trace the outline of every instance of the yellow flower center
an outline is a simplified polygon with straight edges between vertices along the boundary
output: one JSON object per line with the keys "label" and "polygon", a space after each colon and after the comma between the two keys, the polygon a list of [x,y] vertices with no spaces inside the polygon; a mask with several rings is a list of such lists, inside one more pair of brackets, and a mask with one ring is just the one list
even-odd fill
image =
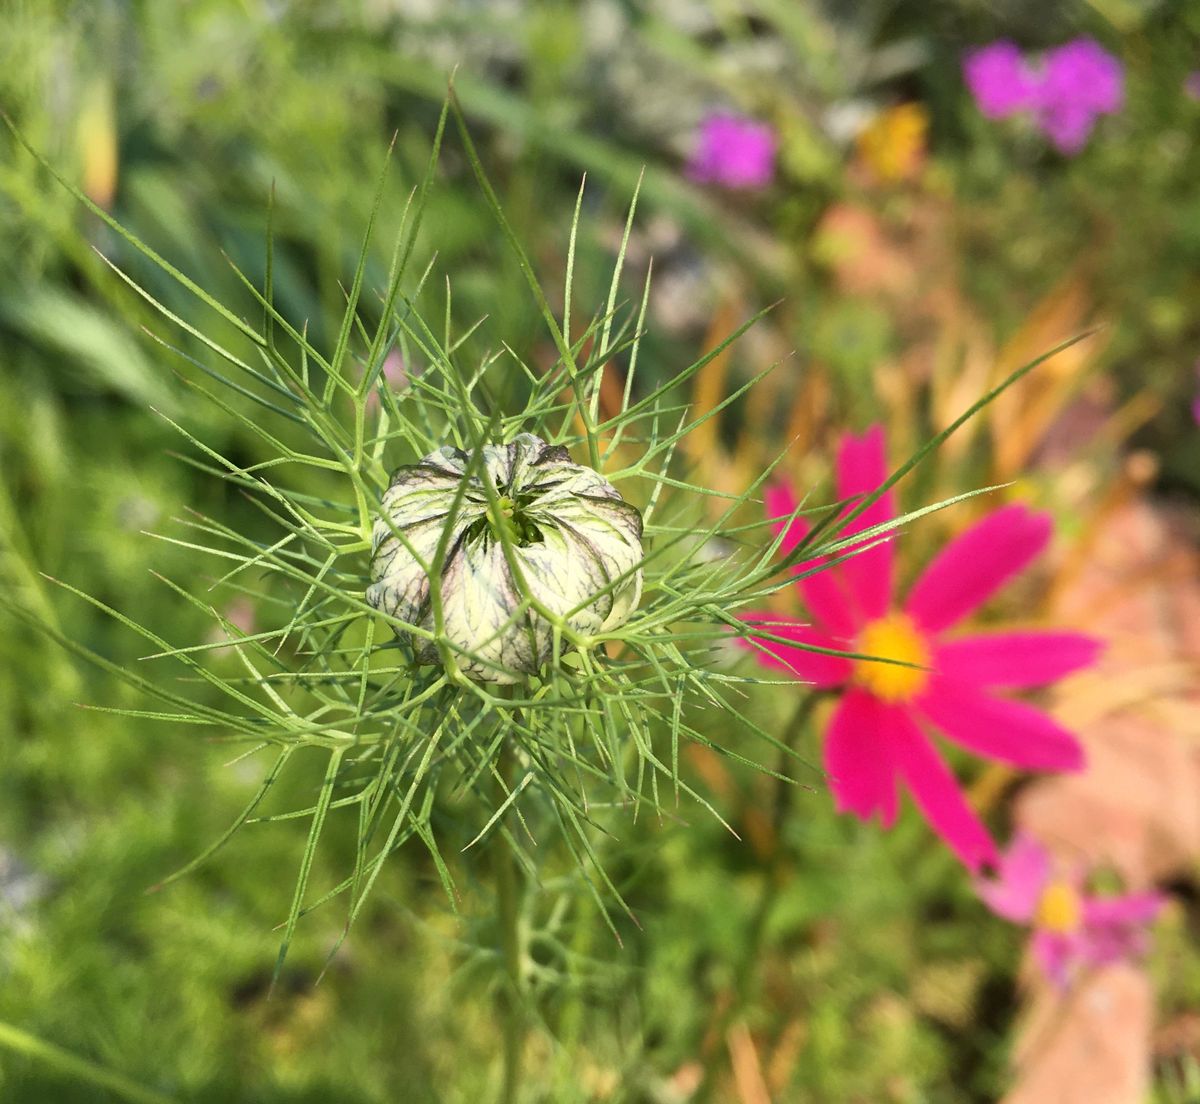
{"label": "yellow flower center", "polygon": [[[893,613],[867,624],[858,638],[857,649],[862,654],[900,663],[859,660],[855,666],[855,679],[876,697],[891,703],[910,701],[922,691],[928,679],[928,670],[930,655],[927,645],[910,618],[903,613]],[[901,662],[915,666],[900,666]]]}
{"label": "yellow flower center", "polygon": [[1036,926],[1057,934],[1070,934],[1079,928],[1082,918],[1082,906],[1079,894],[1071,885],[1061,881],[1056,881],[1047,886],[1043,892],[1037,906],[1034,919]]}

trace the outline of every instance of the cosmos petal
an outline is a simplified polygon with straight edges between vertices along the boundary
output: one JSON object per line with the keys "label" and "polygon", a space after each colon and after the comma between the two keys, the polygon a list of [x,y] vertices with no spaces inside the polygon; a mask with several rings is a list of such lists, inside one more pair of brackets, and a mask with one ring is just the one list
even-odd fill
{"label": "cosmos petal", "polygon": [[807,536],[810,528],[804,517],[793,516],[800,507],[800,503],[789,486],[776,480],[765,488],[763,500],[765,514],[771,525],[772,532],[777,536],[783,534],[779,555],[785,556],[792,552]]}
{"label": "cosmos petal", "polygon": [[1034,958],[1045,977],[1058,988],[1066,988],[1069,983],[1074,969],[1083,959],[1086,948],[1084,938],[1078,934],[1069,935],[1038,929],[1031,938],[1031,950]]}
{"label": "cosmos petal", "polygon": [[[840,566],[861,620],[869,620],[882,617],[890,607],[893,583],[894,538],[889,535],[885,540],[853,555]],[[839,499],[860,498],[878,489],[888,478],[883,429],[876,424],[861,436],[847,435],[840,445],[837,463],[837,491]],[[895,518],[895,493],[890,490],[841,531],[847,537]]]}
{"label": "cosmos petal", "polygon": [[941,643],[937,649],[936,668],[949,678],[985,687],[1022,688],[1046,685],[1074,671],[1092,665],[1101,652],[1104,642],[1081,633],[1054,631],[1013,631],[969,635]]}
{"label": "cosmos petal", "polygon": [[1026,833],[1019,833],[998,860],[994,879],[978,879],[975,888],[980,898],[997,915],[1016,923],[1027,923],[1032,920],[1042,893],[1051,876],[1050,860],[1047,851],[1035,838]]}
{"label": "cosmos petal", "polygon": [[[819,687],[834,687],[850,679],[852,668],[850,661],[837,656],[831,656],[771,640],[736,638],[739,645],[753,651],[760,663],[796,676]],[[766,632],[801,644],[837,650],[840,646],[833,638],[813,627],[768,611],[753,611],[743,615],[743,620],[752,625],[760,625]]]}
{"label": "cosmos petal", "polygon": [[[796,563],[791,570],[799,576],[798,583],[806,606],[818,622],[831,633],[849,640],[855,633],[858,624],[852,613],[839,568],[821,569],[825,558],[817,558]],[[764,505],[774,533],[786,533],[780,549],[781,556],[792,552],[809,533],[810,527],[803,518],[790,519],[798,507],[798,501],[788,486],[775,482],[764,492]]]}
{"label": "cosmos petal", "polygon": [[956,779],[924,733],[903,708],[889,707],[888,712],[889,743],[897,767],[922,812],[936,833],[947,843],[968,869],[976,874],[984,863],[994,863],[997,858],[996,848],[982,823],[968,805]]}
{"label": "cosmos petal", "polygon": [[949,738],[963,747],[986,758],[1005,762],[1024,770],[1072,771],[1082,769],[1085,759],[1083,748],[1075,736],[1044,713],[1024,703],[992,697],[966,684],[942,677],[936,677],[916,704],[920,712]]}
{"label": "cosmos petal", "polygon": [[1163,895],[1151,891],[1115,897],[1085,899],[1083,936],[1087,960],[1095,965],[1103,965],[1124,959],[1139,957],[1146,952],[1149,944],[1149,928],[1167,901]]}
{"label": "cosmos petal", "polygon": [[1084,919],[1087,924],[1130,924],[1139,925],[1152,923],[1166,903],[1165,895],[1153,892],[1143,892],[1113,897],[1090,897],[1084,900]]}
{"label": "cosmos petal", "polygon": [[861,819],[868,820],[878,813],[883,827],[890,827],[894,822],[897,810],[897,796],[894,767],[889,749],[888,708],[879,700],[859,689],[851,689],[842,698],[829,725],[824,744],[824,762],[838,811],[851,811]]}
{"label": "cosmos petal", "polygon": [[909,594],[906,609],[927,632],[937,632],[954,624],[983,605],[993,594],[1028,565],[1045,547],[1051,535],[1052,523],[1049,514],[1034,512],[1019,503],[995,510],[947,544],[924,571]]}

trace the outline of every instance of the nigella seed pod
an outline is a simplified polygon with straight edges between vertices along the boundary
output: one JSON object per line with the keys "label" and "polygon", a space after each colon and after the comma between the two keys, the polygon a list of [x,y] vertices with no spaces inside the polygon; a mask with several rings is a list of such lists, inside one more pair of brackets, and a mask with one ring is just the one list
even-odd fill
{"label": "nigella seed pod", "polygon": [[[375,523],[367,600],[377,609],[407,624],[436,634],[433,587],[440,598],[443,633],[461,673],[481,682],[509,683],[536,671],[554,655],[556,624],[568,634],[558,646],[567,651],[570,636],[607,631],[625,623],[637,607],[642,588],[642,516],[597,472],[572,461],[567,450],[525,432],[506,445],[483,445],[480,456],[447,446],[394,473]],[[441,658],[436,640],[396,628],[411,644],[418,663],[439,663]],[[435,561],[448,526],[440,569]]]}

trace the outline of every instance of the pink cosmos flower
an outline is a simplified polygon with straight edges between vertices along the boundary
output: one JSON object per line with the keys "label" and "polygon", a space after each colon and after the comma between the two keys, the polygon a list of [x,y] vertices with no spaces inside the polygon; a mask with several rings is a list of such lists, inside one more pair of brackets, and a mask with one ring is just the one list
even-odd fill
{"label": "pink cosmos flower", "polygon": [[1191,99],[1195,101],[1200,101],[1200,70],[1196,70],[1188,74],[1184,81],[1183,86],[1184,93]]}
{"label": "pink cosmos flower", "polygon": [[1079,872],[1065,877],[1056,873],[1050,854],[1035,838],[1019,833],[999,861],[995,879],[977,881],[977,894],[991,910],[1002,918],[1033,927],[1031,950],[1043,974],[1053,983],[1065,988],[1080,969],[1141,956],[1147,950],[1148,930],[1166,901],[1158,893],[1141,893],[1099,898],[1085,893]]}
{"label": "pink cosmos flower", "polygon": [[689,178],[699,183],[717,184],[731,189],[759,189],[768,186],[773,178],[776,149],[776,138],[771,128],[766,124],[732,114],[714,114],[705,119],[701,126],[696,146],[685,169]]}
{"label": "pink cosmos flower", "polygon": [[[1100,648],[1095,639],[1073,632],[1032,630],[946,635],[1040,553],[1052,533],[1050,517],[1016,504],[997,509],[945,546],[915,583],[903,603],[895,601],[893,542],[875,543],[836,566],[819,570],[820,560],[796,564],[799,590],[812,616],[812,623],[758,611],[745,619],[789,643],[761,640],[743,641],[764,665],[792,673],[820,687],[843,691],[825,736],[824,763],[838,809],[890,826],[896,817],[899,785],[905,786],[932,827],[972,871],[995,858],[995,847],[927,733],[930,726],[974,753],[1030,770],[1077,770],[1083,766],[1083,751],[1073,735],[1039,710],[993,692],[1044,685],[1093,662]],[[860,437],[845,437],[836,460],[838,499],[860,498],[881,486],[887,475],[882,427],[875,426]],[[767,491],[765,504],[786,554],[809,532],[804,520],[788,520],[798,506],[792,491],[778,484]],[[844,529],[847,536],[894,518],[895,496],[890,490]],[[902,661],[906,666],[817,653],[792,644],[815,646]]]}

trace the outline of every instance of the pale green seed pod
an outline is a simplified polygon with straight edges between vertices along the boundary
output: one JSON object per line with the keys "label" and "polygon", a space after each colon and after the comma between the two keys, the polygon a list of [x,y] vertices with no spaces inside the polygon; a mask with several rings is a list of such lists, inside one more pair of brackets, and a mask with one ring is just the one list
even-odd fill
{"label": "pale green seed pod", "polygon": [[[444,633],[462,673],[480,682],[511,683],[539,669],[555,653],[553,617],[578,636],[607,631],[624,624],[637,608],[642,588],[642,516],[598,473],[572,461],[567,450],[525,432],[506,445],[484,446],[478,464],[464,451],[447,446],[395,472],[381,503],[383,515],[374,525],[370,585],[365,596],[374,607],[410,625],[435,632],[430,576],[444,529],[450,527],[438,581]],[[433,640],[396,629],[411,642],[418,663],[438,663],[442,659]],[[506,532],[507,554],[499,532]],[[455,508],[463,480],[467,484]],[[495,490],[489,497],[485,478]]]}

